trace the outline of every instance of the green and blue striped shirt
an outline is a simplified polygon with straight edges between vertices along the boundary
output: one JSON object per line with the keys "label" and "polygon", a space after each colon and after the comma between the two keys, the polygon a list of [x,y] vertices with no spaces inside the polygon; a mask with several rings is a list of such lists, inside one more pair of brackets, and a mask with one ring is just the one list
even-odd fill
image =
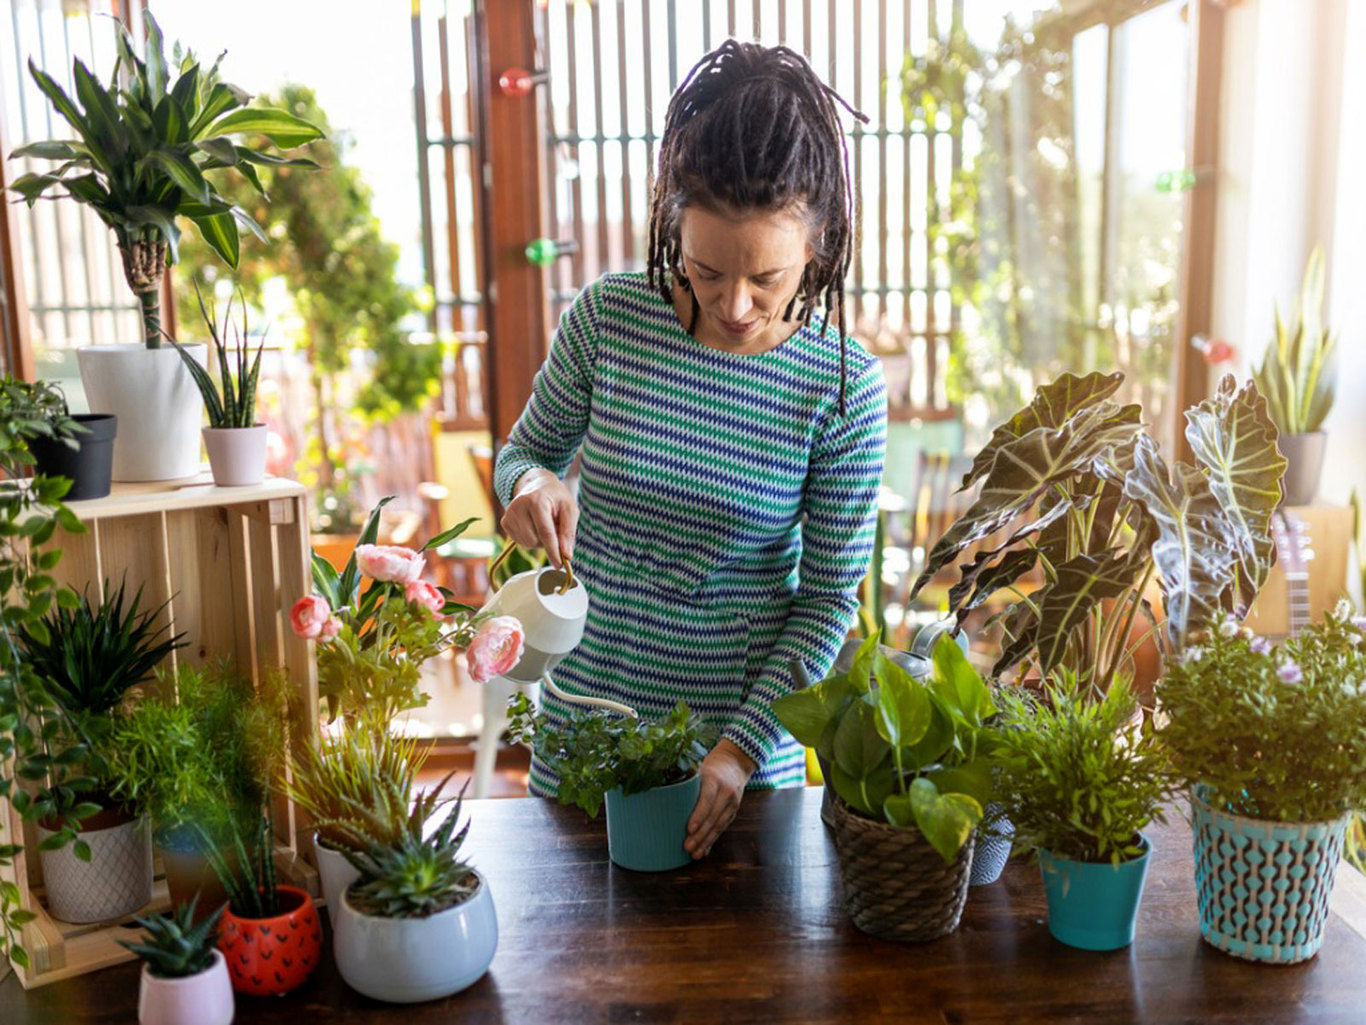
{"label": "green and blue striped shirt", "polygon": [[[804,753],[772,714],[771,701],[793,688],[789,660],[801,658],[814,679],[826,674],[857,612],[857,588],[868,566],[885,445],[886,397],[880,362],[849,342],[846,415],[839,414],[839,333],[816,320],[767,353],[742,355],[706,347],[685,332],[674,310],[640,273],[607,275],[583,290],[561,319],[548,359],[535,378],[532,396],[496,461],[495,486],[504,504],[525,471],[539,467],[562,475],[581,446],[580,511],[574,566],[589,592],[590,610],[583,641],[553,675],[563,690],[625,702],[648,716],[663,713],[681,698],[759,764],[750,787],[798,785],[803,779]],[[543,764],[532,766],[532,792],[553,795],[557,782]],[[554,716],[566,715],[567,706],[544,694],[543,707]]]}

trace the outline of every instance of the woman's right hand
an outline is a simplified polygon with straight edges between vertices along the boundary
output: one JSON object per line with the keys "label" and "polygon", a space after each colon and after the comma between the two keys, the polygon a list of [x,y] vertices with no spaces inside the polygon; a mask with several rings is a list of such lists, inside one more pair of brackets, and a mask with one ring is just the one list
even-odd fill
{"label": "woman's right hand", "polygon": [[553,566],[562,569],[562,556],[571,558],[579,513],[577,503],[572,493],[559,477],[547,470],[532,469],[523,474],[515,485],[513,498],[500,521],[503,535],[526,548],[541,547],[545,549]]}

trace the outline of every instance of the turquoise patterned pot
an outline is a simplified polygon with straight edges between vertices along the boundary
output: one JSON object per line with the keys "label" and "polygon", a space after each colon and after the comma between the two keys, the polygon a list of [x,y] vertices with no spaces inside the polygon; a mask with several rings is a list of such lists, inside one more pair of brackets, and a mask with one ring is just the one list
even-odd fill
{"label": "turquoise patterned pot", "polygon": [[1140,836],[1143,854],[1115,866],[1109,862],[1092,863],[1056,856],[1042,849],[1038,856],[1049,912],[1048,922],[1050,933],[1061,942],[1077,948],[1100,951],[1118,949],[1133,943],[1136,917],[1150,860],[1151,845],[1146,837]]}
{"label": "turquoise patterned pot", "polygon": [[614,863],[626,869],[651,872],[672,870],[693,860],[683,847],[687,824],[700,793],[700,775],[695,775],[679,783],[629,795],[615,789],[605,794],[609,856]]}
{"label": "turquoise patterned pot", "polygon": [[1241,959],[1290,965],[1313,957],[1322,946],[1323,930],[1347,824],[1347,816],[1331,822],[1287,823],[1246,818],[1215,808],[1206,802],[1207,788],[1197,783],[1191,798],[1195,874],[1202,936],[1210,944]]}

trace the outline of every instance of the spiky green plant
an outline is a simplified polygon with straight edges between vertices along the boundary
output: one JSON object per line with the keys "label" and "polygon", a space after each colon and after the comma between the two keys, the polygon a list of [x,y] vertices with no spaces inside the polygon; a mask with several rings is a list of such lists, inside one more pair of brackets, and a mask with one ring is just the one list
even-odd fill
{"label": "spiky green plant", "polygon": [[1335,379],[1330,363],[1337,340],[1323,323],[1322,313],[1325,269],[1322,251],[1317,247],[1311,255],[1303,278],[1297,324],[1292,334],[1276,309],[1275,336],[1254,376],[1258,389],[1266,398],[1270,417],[1282,435],[1313,433],[1319,430],[1333,404]]}
{"label": "spiky green plant", "polygon": [[258,816],[252,836],[245,836],[242,824],[233,820],[230,830],[231,853],[237,857],[235,868],[206,832],[200,831],[201,848],[229,899],[229,904],[234,914],[242,918],[261,919],[276,917],[281,913],[274,861],[274,833],[269,814]]}
{"label": "spiky green plant", "polygon": [[361,878],[349,888],[347,898],[355,909],[363,914],[386,918],[421,918],[435,914],[467,899],[477,889],[477,877],[469,865],[458,856],[469,827],[468,822],[456,832],[465,791],[464,787],[442,823],[424,838],[425,826],[443,802],[440,794],[454,773],[450,773],[431,791],[417,797],[398,842],[389,844],[373,843],[364,853],[344,852],[349,862],[361,872]]}
{"label": "spiky green plant", "polygon": [[321,839],[335,849],[362,852],[374,842],[390,846],[399,844],[407,829],[415,776],[426,756],[418,752],[416,739],[396,736],[380,725],[375,728],[356,728],[304,748],[292,758],[291,772],[281,787],[289,797],[313,819]]}
{"label": "spiky green plant", "polygon": [[200,973],[213,965],[218,923],[225,906],[221,906],[196,925],[194,920],[199,894],[190,903],[161,914],[135,918],[135,923],[147,931],[141,942],[117,941],[145,962],[150,973],[158,978],[183,978]]}
{"label": "spiky green plant", "polygon": [[178,342],[167,334],[200,391],[212,428],[249,428],[257,425],[255,408],[256,396],[264,339],[257,345],[254,358],[250,351],[246,299],[241,300],[241,327],[235,331],[230,361],[225,337],[231,322],[232,303],[229,299],[221,331],[214,316],[208,311],[196,283],[196,292],[202,317],[210,335],[212,352],[218,363],[219,385],[215,384],[208,371]]}

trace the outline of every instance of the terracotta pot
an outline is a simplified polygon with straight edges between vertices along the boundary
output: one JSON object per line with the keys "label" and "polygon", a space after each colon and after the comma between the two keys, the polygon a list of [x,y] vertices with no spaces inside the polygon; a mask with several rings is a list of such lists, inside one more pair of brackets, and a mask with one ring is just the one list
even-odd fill
{"label": "terracotta pot", "polygon": [[[177,908],[188,904],[198,895],[195,916],[196,922],[202,920],[227,901],[227,894],[205,856],[196,850],[176,850],[158,846],[172,906]],[[229,867],[235,870],[237,866],[235,855],[226,855]]]}
{"label": "terracotta pot", "polygon": [[279,915],[263,919],[254,919],[237,916],[230,907],[224,911],[219,933],[218,945],[226,957],[233,988],[240,992],[260,996],[282,995],[291,991],[306,981],[318,964],[321,956],[322,934],[319,916],[308,894],[300,888],[282,885],[277,887],[282,910]]}
{"label": "terracotta pot", "polygon": [[310,540],[313,551],[331,564],[339,573],[343,571],[359,539],[359,535],[340,535],[312,534]]}

